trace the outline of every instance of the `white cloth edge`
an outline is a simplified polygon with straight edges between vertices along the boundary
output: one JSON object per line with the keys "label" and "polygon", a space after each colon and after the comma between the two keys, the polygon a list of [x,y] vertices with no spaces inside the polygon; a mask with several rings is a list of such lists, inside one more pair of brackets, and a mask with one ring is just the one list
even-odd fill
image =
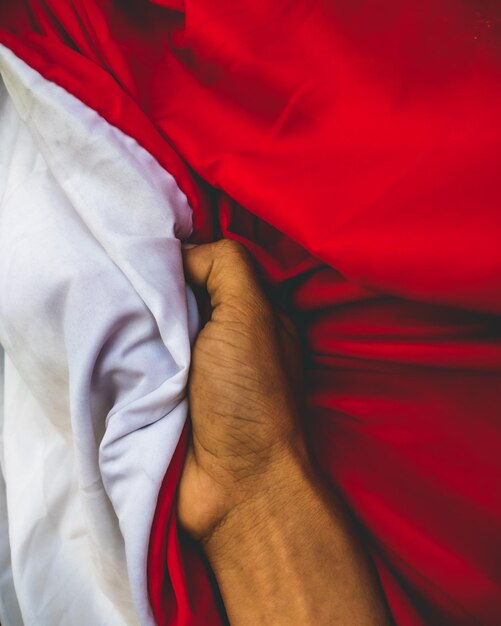
{"label": "white cloth edge", "polygon": [[[6,48],[0,45],[0,70],[19,115],[27,127],[62,191],[87,228],[144,303],[146,311],[153,317],[170,360],[171,375],[160,385],[131,399],[129,395],[110,410],[106,419],[106,431],[100,445],[98,466],[104,486],[119,520],[125,543],[130,584],[139,622],[146,625],[154,625],[147,594],[146,567],[149,534],[160,484],[178,441],[186,416],[185,388],[189,366],[190,343],[198,324],[194,299],[189,295],[187,306],[179,239],[189,236],[191,229],[191,210],[185,197],[172,177],[140,146],[60,87],[46,80]],[[85,394],[92,378],[91,363],[87,369],[71,370],[71,353],[82,348],[67,332],[64,341],[69,356],[70,406],[73,429],[83,429],[82,441],[87,441],[86,418],[88,399]],[[0,337],[22,376],[25,368],[8,324],[17,322],[0,312],[7,322],[0,321]],[[139,205],[148,206],[147,221],[139,222],[132,218]],[[92,474],[95,468],[87,468],[85,444],[78,454],[80,467]],[[82,157],[97,167],[88,167],[83,180],[81,169]],[[138,460],[140,449],[148,456],[147,469]],[[104,161],[107,166],[105,171],[98,169]]]}

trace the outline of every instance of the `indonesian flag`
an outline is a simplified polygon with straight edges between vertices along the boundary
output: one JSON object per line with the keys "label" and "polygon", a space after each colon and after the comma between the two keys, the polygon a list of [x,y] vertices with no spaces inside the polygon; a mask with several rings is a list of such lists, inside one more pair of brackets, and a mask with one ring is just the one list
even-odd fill
{"label": "indonesian flag", "polygon": [[269,294],[297,322],[305,343],[305,429],[320,471],[345,500],[375,564],[389,606],[397,626],[498,626],[501,622],[501,16],[498,2],[463,0],[210,1],[202,0],[2,0],[0,17],[0,342],[4,350],[0,449],[0,620],[2,625],[223,626],[225,613],[203,554],[177,526],[175,497],[188,435],[186,391],[191,347],[199,325],[196,303],[184,281],[180,245],[186,239],[203,242],[227,236],[243,243],[252,255]]}

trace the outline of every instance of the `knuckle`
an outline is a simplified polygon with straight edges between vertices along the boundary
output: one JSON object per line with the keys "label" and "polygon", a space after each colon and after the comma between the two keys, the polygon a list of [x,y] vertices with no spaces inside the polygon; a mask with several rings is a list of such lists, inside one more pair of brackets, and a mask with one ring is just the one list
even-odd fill
{"label": "knuckle", "polygon": [[232,277],[233,286],[238,285],[239,292],[252,285],[253,273],[250,259],[245,249],[240,243],[228,239],[224,239],[216,243],[215,242],[214,267],[219,278],[228,278]]}
{"label": "knuckle", "polygon": [[260,286],[254,271],[251,260],[244,246],[234,240],[224,239],[215,243],[216,249],[214,269],[215,282],[221,289],[220,293],[226,305],[234,305],[235,309],[239,309],[241,316],[267,320],[273,316],[271,306]]}
{"label": "knuckle", "polygon": [[218,253],[222,255],[228,256],[232,258],[232,261],[238,260],[247,262],[247,254],[244,247],[238,242],[230,239],[223,239],[215,244]]}

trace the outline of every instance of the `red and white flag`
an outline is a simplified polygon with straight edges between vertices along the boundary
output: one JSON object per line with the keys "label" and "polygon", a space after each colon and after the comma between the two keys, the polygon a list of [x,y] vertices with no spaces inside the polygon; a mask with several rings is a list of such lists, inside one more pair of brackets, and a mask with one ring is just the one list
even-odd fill
{"label": "red and white flag", "polygon": [[0,342],[5,351],[4,408],[1,426],[0,553],[0,617],[2,624],[221,626],[224,619],[204,560],[176,526],[175,491],[185,452],[187,406],[184,394],[198,318],[194,298],[184,282],[179,242],[191,236],[200,243],[224,236],[238,240],[248,248],[271,295],[298,322],[306,344],[307,431],[319,465],[353,511],[376,566],[390,608],[397,626],[497,626],[501,621],[501,462],[500,457],[501,317],[501,17],[498,3],[485,0],[353,1],[94,0],[2,0],[0,12]]}

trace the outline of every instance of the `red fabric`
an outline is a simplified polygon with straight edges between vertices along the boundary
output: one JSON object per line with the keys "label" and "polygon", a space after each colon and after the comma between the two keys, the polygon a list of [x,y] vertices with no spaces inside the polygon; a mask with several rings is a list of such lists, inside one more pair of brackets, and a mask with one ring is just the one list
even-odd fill
{"label": "red fabric", "polygon": [[[308,411],[305,422],[317,463],[351,506],[375,563],[395,621],[400,626],[496,626],[501,623],[501,463],[500,459],[501,341],[501,186],[499,180],[501,133],[501,26],[499,2],[456,0],[379,0],[297,1],[143,0],[4,1],[0,9],[1,41],[49,79],[57,82],[147,148],[176,178],[194,207],[197,240],[223,235],[242,241],[252,253],[271,294],[297,321],[305,337]],[[204,562],[176,529],[172,506],[184,448],[179,448],[161,491],[150,544],[149,581],[152,605],[159,625],[219,626],[223,622]]]}

